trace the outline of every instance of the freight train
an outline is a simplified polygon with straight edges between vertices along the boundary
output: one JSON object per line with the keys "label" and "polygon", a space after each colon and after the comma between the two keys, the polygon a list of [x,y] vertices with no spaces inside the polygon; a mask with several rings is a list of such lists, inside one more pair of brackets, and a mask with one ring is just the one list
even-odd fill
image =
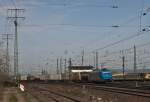
{"label": "freight train", "polygon": [[[50,77],[45,79],[44,80],[42,76],[37,77],[33,76],[29,76],[25,79],[28,80],[40,80],[38,81],[47,80],[52,80],[50,81],[54,80],[61,81],[61,80],[66,81],[81,82],[105,82],[112,81],[112,72],[110,70],[106,69],[100,69],[102,70],[98,69],[94,69],[96,70],[92,70],[89,72],[82,71],[80,72],[74,72],[70,73],[70,76],[69,74],[67,79],[65,74],[65,77],[62,76],[64,75],[60,76],[55,76],[55,78]],[[23,79],[25,78],[21,79],[21,80],[25,80]]]}
{"label": "freight train", "polygon": [[150,80],[150,74],[148,73],[125,73],[124,75],[122,74],[114,74],[112,77],[113,80],[116,81],[124,81],[122,80],[133,81],[138,80],[139,81],[146,80]]}

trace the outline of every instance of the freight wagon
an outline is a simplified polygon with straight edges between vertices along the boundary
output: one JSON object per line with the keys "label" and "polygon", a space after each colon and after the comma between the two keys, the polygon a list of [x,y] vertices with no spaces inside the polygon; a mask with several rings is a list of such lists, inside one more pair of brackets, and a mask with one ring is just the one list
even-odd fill
{"label": "freight wagon", "polygon": [[148,73],[125,73],[124,75],[122,74],[115,74],[112,76],[114,81],[129,80],[127,81],[141,80],[150,80],[150,74]]}

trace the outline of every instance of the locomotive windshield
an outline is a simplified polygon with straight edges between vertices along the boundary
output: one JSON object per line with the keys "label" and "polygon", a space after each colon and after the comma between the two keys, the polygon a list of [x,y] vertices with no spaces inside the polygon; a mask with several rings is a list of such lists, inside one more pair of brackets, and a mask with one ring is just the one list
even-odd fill
{"label": "locomotive windshield", "polygon": [[100,70],[103,71],[111,71],[109,70],[105,68],[104,68]]}

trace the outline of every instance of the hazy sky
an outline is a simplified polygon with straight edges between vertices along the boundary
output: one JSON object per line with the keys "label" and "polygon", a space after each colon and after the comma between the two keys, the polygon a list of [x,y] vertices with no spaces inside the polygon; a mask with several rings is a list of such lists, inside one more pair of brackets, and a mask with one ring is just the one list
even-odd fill
{"label": "hazy sky", "polygon": [[[139,32],[140,19],[140,15],[141,11],[148,14],[142,17],[141,20],[142,29],[150,29],[148,28],[150,21],[149,19],[150,15],[149,11],[150,4],[150,0],[0,0],[0,17],[1,33],[14,33],[14,28],[12,22],[6,20],[7,12],[7,8],[14,8],[15,4],[19,8],[25,8],[25,13],[20,15],[26,17],[25,21],[21,21],[19,29],[19,64],[21,71],[28,72],[41,69],[47,67],[45,63],[48,63],[48,68],[55,69],[56,67],[56,58],[59,57],[67,57],[67,58],[71,57],[75,60],[78,60],[78,63],[82,63],[80,61],[81,52],[84,48],[85,52],[85,60],[86,64],[93,64],[92,60],[93,57],[91,52],[123,39],[136,34]],[[141,35],[129,40],[120,43],[116,45],[102,50],[98,50],[100,56],[102,56],[107,52],[119,51],[124,49],[133,47],[134,43],[136,45],[143,44],[149,42],[150,36],[148,30]],[[13,51],[13,40],[10,40],[11,53]],[[102,58],[99,63],[104,62]],[[113,6],[118,6],[118,8],[113,8]],[[146,45],[145,49],[150,49]],[[132,67],[129,63],[128,67]],[[117,57],[121,57],[118,54]],[[77,61],[73,62],[77,64]],[[118,26],[120,27],[113,27]],[[13,52],[12,56],[13,58]]]}

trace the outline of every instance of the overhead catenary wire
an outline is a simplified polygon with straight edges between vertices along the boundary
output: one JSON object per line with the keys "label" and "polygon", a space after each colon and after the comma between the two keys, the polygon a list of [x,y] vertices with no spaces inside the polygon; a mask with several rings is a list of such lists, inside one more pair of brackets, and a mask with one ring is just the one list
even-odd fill
{"label": "overhead catenary wire", "polygon": [[[91,53],[95,51],[99,51],[109,47],[111,47],[120,43],[134,38],[143,34],[145,34],[145,32],[139,32],[135,34],[127,37],[118,41],[115,42],[107,45],[103,47],[96,49],[90,52]],[[145,45],[147,45],[146,43]],[[141,44],[140,46],[142,46]],[[148,44],[149,44],[149,43],[148,42]]]}
{"label": "overhead catenary wire", "polygon": [[[142,35],[140,34],[135,34],[137,35],[130,36],[126,38],[120,40],[116,42],[112,43],[100,48],[94,50],[94,51],[99,50],[101,50],[115,45],[119,43],[123,42],[127,40],[129,40],[137,36]],[[141,11],[140,9],[140,12],[139,12],[142,18],[143,14],[142,16],[143,12],[144,4]],[[142,28],[141,22],[140,20],[140,33],[142,29],[141,26]],[[142,12],[142,13],[141,14],[141,12]],[[141,18],[140,19],[141,21]]]}
{"label": "overhead catenary wire", "polygon": [[[135,20],[139,18],[138,17],[137,15],[136,17],[134,17],[128,20],[124,23],[123,23],[116,28],[119,28],[123,26],[121,25],[124,25],[128,23],[130,23]],[[93,42],[89,44],[89,43],[85,45],[82,46],[88,46],[94,43],[95,42],[99,41],[99,38],[96,38],[98,39],[91,41]],[[114,30],[113,30],[105,34],[105,35],[108,34],[110,35],[112,33],[116,30],[118,30],[116,29]]]}
{"label": "overhead catenary wire", "polygon": [[[109,52],[108,51],[107,56],[99,56],[101,57],[105,57],[116,54],[120,54],[120,52],[121,50],[117,51]],[[130,51],[128,50],[133,50],[133,47],[131,47],[129,48],[123,49],[124,53],[127,54],[132,54],[133,52],[134,51]],[[148,42],[141,44],[135,46],[138,48],[140,48],[150,45],[150,42]]]}
{"label": "overhead catenary wire", "polygon": [[4,6],[4,0],[1,0],[0,6],[0,10],[1,9],[5,10],[6,8]]}
{"label": "overhead catenary wire", "polygon": [[127,37],[118,41],[114,42],[100,48],[98,48],[92,51],[92,52],[95,51],[99,51],[109,47],[111,47],[120,43],[134,38],[143,34],[146,34],[142,32],[139,32],[135,34]]}
{"label": "overhead catenary wire", "polygon": [[115,5],[110,2],[110,4],[106,3],[101,3],[101,2],[94,4],[95,3],[91,4],[92,3],[86,4],[87,3],[77,2],[65,1],[61,2],[60,0],[58,3],[58,1],[54,3],[48,3],[46,2],[45,4],[45,1],[40,2],[42,1],[38,2],[42,4],[35,3],[37,4],[30,3],[30,0],[29,2],[27,1],[21,1],[24,3],[22,4],[26,6],[39,7],[55,7],[53,6],[59,7],[63,7],[63,6],[71,8],[87,7],[105,7],[118,8],[118,5],[117,7],[115,3]]}
{"label": "overhead catenary wire", "polygon": [[139,31],[142,31],[142,19],[144,8],[144,2],[145,4],[144,0],[141,0],[141,12],[139,14]]}
{"label": "overhead catenary wire", "polygon": [[14,0],[11,0],[12,3],[15,8],[16,10],[17,8],[16,4]]}
{"label": "overhead catenary wire", "polygon": [[69,25],[69,24],[68,23],[68,25]]}

